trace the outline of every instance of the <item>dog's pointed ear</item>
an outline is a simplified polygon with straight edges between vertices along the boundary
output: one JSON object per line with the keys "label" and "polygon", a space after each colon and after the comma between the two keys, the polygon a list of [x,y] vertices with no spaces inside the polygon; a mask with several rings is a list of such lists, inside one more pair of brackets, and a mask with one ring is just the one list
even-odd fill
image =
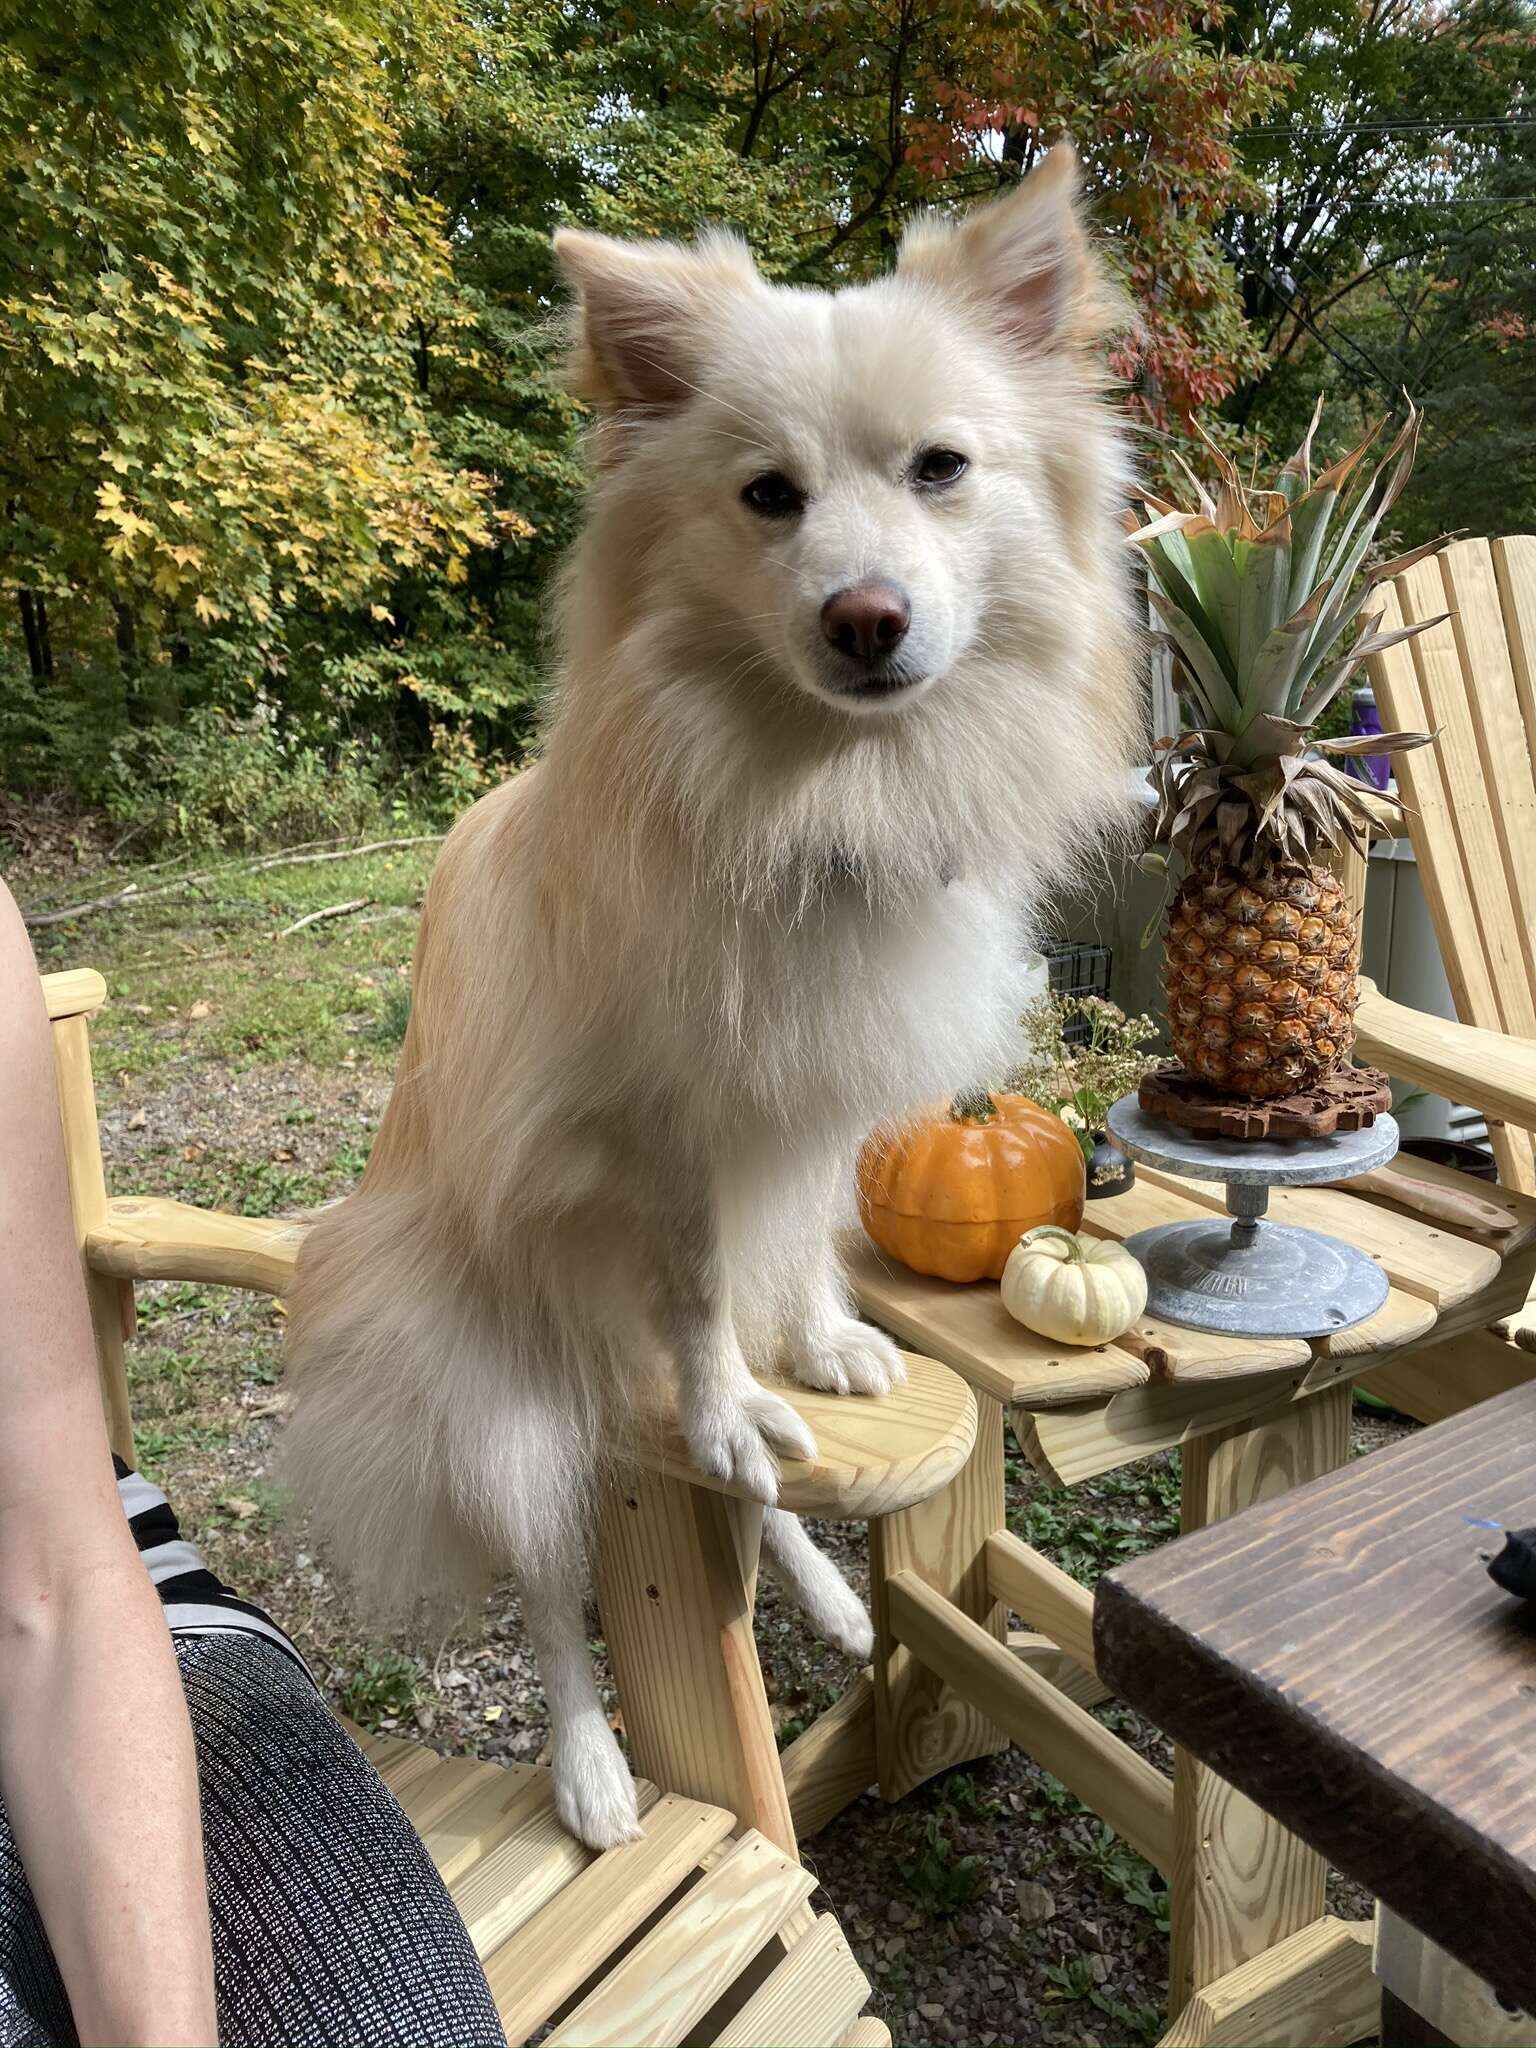
{"label": "dog's pointed ear", "polygon": [[1043,353],[1096,347],[1125,315],[1077,217],[1080,174],[1075,150],[1063,141],[1012,191],[952,221],[934,213],[919,219],[903,234],[898,271],[986,307],[1002,332],[1023,351]]}
{"label": "dog's pointed ear", "polygon": [[578,296],[576,343],[570,379],[574,392],[606,410],[633,409],[659,413],[680,402],[696,386],[698,366],[729,296],[749,289],[758,279],[746,244],[731,234],[709,231],[692,248],[669,242],[626,241],[565,228],[554,235],[554,252]]}

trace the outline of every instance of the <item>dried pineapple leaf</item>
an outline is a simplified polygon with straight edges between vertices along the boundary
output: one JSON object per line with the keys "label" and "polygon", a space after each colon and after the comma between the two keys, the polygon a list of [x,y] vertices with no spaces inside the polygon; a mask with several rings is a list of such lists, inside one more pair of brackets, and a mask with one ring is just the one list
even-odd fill
{"label": "dried pineapple leaf", "polygon": [[1463,534],[1465,528],[1445,533],[1436,538],[1388,561],[1376,565],[1365,572],[1367,583],[1375,584],[1398,575],[1427,557],[1435,554]]}
{"label": "dried pineapple leaf", "polygon": [[1435,742],[1439,733],[1397,731],[1383,734],[1356,734],[1314,742],[1314,750],[1319,754],[1351,757],[1412,751]]}
{"label": "dried pineapple leaf", "polygon": [[1312,444],[1324,410],[1326,394],[1320,393],[1306,434],[1299,447],[1283,466],[1279,478],[1279,490],[1293,503],[1311,487],[1311,466]]}

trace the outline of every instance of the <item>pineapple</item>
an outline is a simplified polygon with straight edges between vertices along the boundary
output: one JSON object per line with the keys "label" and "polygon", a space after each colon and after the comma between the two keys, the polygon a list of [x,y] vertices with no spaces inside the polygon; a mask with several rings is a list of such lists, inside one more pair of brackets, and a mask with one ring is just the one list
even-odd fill
{"label": "pineapple", "polygon": [[[1167,921],[1165,981],[1172,1045],[1183,1067],[1214,1091],[1264,1101],[1303,1090],[1348,1063],[1354,1034],[1360,942],[1350,904],[1319,856],[1366,822],[1363,789],[1326,758],[1362,750],[1359,741],[1310,739],[1311,730],[1365,657],[1440,620],[1381,633],[1381,612],[1361,618],[1376,583],[1443,544],[1440,540],[1361,575],[1363,557],[1411,471],[1420,422],[1415,410],[1367,478],[1361,470],[1381,423],[1351,452],[1313,477],[1311,447],[1322,404],[1303,443],[1269,490],[1245,486],[1228,458],[1211,446],[1217,473],[1214,495],[1191,476],[1198,508],[1189,512],[1146,496],[1150,522],[1129,533],[1146,557],[1149,592],[1192,724],[1156,761],[1157,840],[1182,856],[1185,872]],[[1430,735],[1396,733],[1370,738],[1369,752],[1389,755],[1427,742]]]}

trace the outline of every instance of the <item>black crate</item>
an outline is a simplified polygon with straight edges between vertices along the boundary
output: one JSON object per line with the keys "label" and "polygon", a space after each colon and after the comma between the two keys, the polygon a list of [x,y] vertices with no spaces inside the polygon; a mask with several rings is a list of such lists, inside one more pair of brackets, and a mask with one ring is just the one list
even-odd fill
{"label": "black crate", "polygon": [[[1058,995],[1098,996],[1108,1000],[1111,986],[1112,950],[1105,946],[1060,942],[1043,947],[1051,991]],[[1068,1044],[1085,1043],[1090,1035],[1086,1022],[1078,1021],[1069,1025],[1065,1034]]]}

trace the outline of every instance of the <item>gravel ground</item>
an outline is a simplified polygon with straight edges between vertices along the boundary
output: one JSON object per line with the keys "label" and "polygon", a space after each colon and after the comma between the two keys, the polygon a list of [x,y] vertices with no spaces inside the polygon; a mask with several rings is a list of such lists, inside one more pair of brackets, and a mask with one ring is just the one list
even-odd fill
{"label": "gravel ground", "polygon": [[[876,1990],[876,2005],[900,2043],[1137,2044],[1157,2037],[1166,1993],[1166,1896],[1159,1879],[1037,1767],[1013,1750],[940,1778],[893,1807],[865,1796],[807,1845],[806,1854]],[[133,1351],[141,1462],[165,1484],[218,1572],[269,1607],[294,1632],[333,1699],[368,1726],[419,1731],[440,1749],[502,1759],[538,1758],[547,1743],[546,1710],[510,1588],[497,1592],[481,1628],[443,1643],[377,1638],[359,1621],[302,1530],[289,1524],[275,1478],[283,1402],[280,1381],[281,1309],[258,1298],[171,1285],[140,1289],[141,1341]],[[338,1073],[292,1063],[235,1072],[217,1063],[176,1064],[145,1082],[103,1086],[103,1136],[111,1185],[271,1211],[339,1194],[359,1168],[388,1090],[388,1058],[363,1047]],[[1010,1521],[1080,1575],[1166,1536],[1171,1525],[1177,1467],[1167,1456],[1070,1492],[1047,1490],[1016,1455],[1009,1462]],[[769,1696],[783,1740],[835,1699],[854,1673],[765,1585],[757,1625]],[[861,1590],[868,1590],[865,1530],[840,1524],[819,1531]],[[1164,1766],[1169,1746],[1125,1710],[1107,1706],[1100,1715]],[[1409,1426],[1357,1412],[1356,1450],[1374,1449]],[[1334,1909],[1363,1918],[1369,1903],[1350,1887],[1335,1886]]]}

